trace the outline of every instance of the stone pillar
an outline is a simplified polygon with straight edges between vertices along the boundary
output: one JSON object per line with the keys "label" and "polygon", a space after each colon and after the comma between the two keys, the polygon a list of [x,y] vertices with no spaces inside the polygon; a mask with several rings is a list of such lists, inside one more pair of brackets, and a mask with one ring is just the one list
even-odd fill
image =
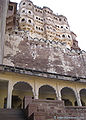
{"label": "stone pillar", "polygon": [[34,98],[34,99],[38,99],[38,93],[36,91]]}
{"label": "stone pillar", "polygon": [[7,104],[7,108],[11,108],[12,104],[11,106],[12,102],[12,94],[13,86],[11,82],[9,80],[8,87],[8,91]]}
{"label": "stone pillar", "polygon": [[34,83],[34,92],[33,90],[34,95],[34,99],[38,99],[39,94],[38,93],[39,91],[35,80]]}
{"label": "stone pillar", "polygon": [[82,106],[81,100],[80,97],[79,91],[76,90],[76,93],[75,93],[77,101],[78,106]]}
{"label": "stone pillar", "polygon": [[56,85],[56,94],[57,100],[61,100],[61,93],[59,88],[59,84],[57,87]]}
{"label": "stone pillar", "polygon": [[6,17],[7,13],[8,5],[9,0],[0,0],[0,64],[3,64],[3,60],[4,50],[4,45],[5,31],[6,21]]}

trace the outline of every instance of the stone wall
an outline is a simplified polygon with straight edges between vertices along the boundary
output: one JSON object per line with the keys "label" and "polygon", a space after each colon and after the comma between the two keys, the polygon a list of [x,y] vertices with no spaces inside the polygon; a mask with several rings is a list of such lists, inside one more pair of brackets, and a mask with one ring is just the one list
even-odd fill
{"label": "stone wall", "polygon": [[4,41],[5,31],[6,17],[7,13],[8,3],[9,0],[0,0],[0,64],[4,63],[3,62],[3,57],[4,45]]}
{"label": "stone wall", "polygon": [[63,103],[63,101],[57,101],[59,100],[54,101],[56,100],[51,101],[50,99],[50,101],[46,100],[31,100],[27,99],[30,100],[27,102],[29,102],[27,107],[26,110],[27,115],[29,119],[30,120],[61,120],[59,119],[66,120],[76,120],[74,119],[81,120],[85,120],[86,118],[86,107],[76,107],[78,106],[74,107],[65,107]]}
{"label": "stone wall", "polygon": [[28,68],[35,70],[43,71],[46,72],[55,73],[63,75],[67,75],[79,77],[86,77],[86,52],[79,50],[77,51],[69,49],[65,44],[60,42],[47,40],[43,39],[34,38],[34,39],[29,36],[29,32],[19,31],[15,31],[10,34],[6,33],[4,56],[4,64],[6,65],[19,67]]}

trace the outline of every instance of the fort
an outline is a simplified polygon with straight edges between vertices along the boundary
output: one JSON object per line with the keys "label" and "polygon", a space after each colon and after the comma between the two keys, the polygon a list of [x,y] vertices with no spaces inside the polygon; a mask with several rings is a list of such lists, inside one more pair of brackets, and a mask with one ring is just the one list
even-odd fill
{"label": "fort", "polygon": [[[5,120],[13,118],[13,120],[23,120],[27,118],[27,120],[48,120],[53,119],[60,120],[60,119],[67,120],[74,119],[82,120],[86,120],[86,52],[80,49],[78,45],[77,37],[75,33],[71,31],[66,17],[62,15],[57,14],[56,16],[50,8],[46,7],[41,8],[33,4],[33,2],[29,0],[21,0],[19,5],[19,9],[17,11],[17,3],[4,0],[1,0],[0,3],[0,117]],[[22,118],[24,112],[26,116]],[[1,116],[3,112],[4,116]],[[22,114],[21,110],[23,111]]]}

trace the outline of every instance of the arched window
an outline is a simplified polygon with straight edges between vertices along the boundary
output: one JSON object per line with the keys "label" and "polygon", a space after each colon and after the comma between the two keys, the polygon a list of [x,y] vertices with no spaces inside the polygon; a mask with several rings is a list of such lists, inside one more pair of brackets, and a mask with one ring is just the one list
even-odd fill
{"label": "arched window", "polygon": [[30,2],[29,5],[30,6],[31,6]]}
{"label": "arched window", "polygon": [[63,26],[60,27],[63,28]]}
{"label": "arched window", "polygon": [[37,29],[38,29],[37,25],[36,28]]}
{"label": "arched window", "polygon": [[65,35],[62,35],[63,38],[65,38]]}
{"label": "arched window", "polygon": [[29,23],[31,23],[31,20],[28,20]]}
{"label": "arched window", "polygon": [[40,29],[43,31],[43,28]]}
{"label": "arched window", "polygon": [[24,18],[20,21],[24,22],[26,20]]}
{"label": "arched window", "polygon": [[25,5],[25,2],[22,4]]}
{"label": "arched window", "polygon": [[21,12],[24,13],[26,11],[24,10]]}
{"label": "arched window", "polygon": [[38,17],[35,18],[38,19]]}
{"label": "arched window", "polygon": [[31,11],[28,11],[29,14],[31,14]]}
{"label": "arched window", "polygon": [[61,18],[59,18],[59,21],[61,21]]}
{"label": "arched window", "polygon": [[68,38],[70,38],[70,35],[68,35]]}

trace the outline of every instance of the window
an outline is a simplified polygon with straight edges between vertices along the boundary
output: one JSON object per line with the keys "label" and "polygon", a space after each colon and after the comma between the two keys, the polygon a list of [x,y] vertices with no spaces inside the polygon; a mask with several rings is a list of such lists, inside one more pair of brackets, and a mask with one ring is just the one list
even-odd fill
{"label": "window", "polygon": [[9,10],[12,11],[13,10],[13,6],[10,6],[9,4]]}
{"label": "window", "polygon": [[56,31],[54,28],[53,31]]}
{"label": "window", "polygon": [[35,18],[38,19],[38,17]]}
{"label": "window", "polygon": [[31,23],[31,20],[28,20],[29,23]]}
{"label": "window", "polygon": [[43,21],[43,19],[40,20]]}
{"label": "window", "polygon": [[65,38],[65,35],[62,35],[63,38]]}
{"label": "window", "polygon": [[70,35],[67,36],[70,38]]}
{"label": "window", "polygon": [[66,22],[66,19],[63,20]]}
{"label": "window", "polygon": [[31,6],[30,2],[29,5],[30,6]]}
{"label": "window", "polygon": [[59,20],[55,17],[54,18],[55,20]]}
{"label": "window", "polygon": [[21,21],[23,21],[21,22],[25,21],[24,17]]}
{"label": "window", "polygon": [[37,9],[34,10],[37,12]]}
{"label": "window", "polygon": [[39,12],[42,13],[42,11]]}
{"label": "window", "polygon": [[43,28],[40,29],[43,31]]}
{"label": "window", "polygon": [[47,28],[49,29],[48,25]]}
{"label": "window", "polygon": [[17,32],[14,33],[17,34]]}
{"label": "window", "polygon": [[25,2],[22,4],[25,5]]}
{"label": "window", "polygon": [[31,11],[29,11],[27,12],[31,14]]}
{"label": "window", "polygon": [[61,21],[61,18],[59,18],[59,21]]}
{"label": "window", "polygon": [[36,28],[37,29],[38,29],[37,25]]}
{"label": "window", "polygon": [[74,46],[77,46],[75,45],[77,44],[73,43]]}
{"label": "window", "polygon": [[63,26],[60,27],[63,28]]}
{"label": "window", "polygon": [[21,12],[24,13],[26,11],[24,10]]}
{"label": "window", "polygon": [[68,27],[65,28],[68,29]]}

